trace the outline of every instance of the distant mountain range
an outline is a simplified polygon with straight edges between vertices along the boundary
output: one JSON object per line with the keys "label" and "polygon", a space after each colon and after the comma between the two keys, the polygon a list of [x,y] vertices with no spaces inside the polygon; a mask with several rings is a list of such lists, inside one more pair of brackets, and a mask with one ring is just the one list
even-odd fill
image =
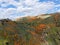
{"label": "distant mountain range", "polygon": [[16,21],[21,19],[24,18],[30,19],[31,18],[38,18],[45,19],[52,16],[57,15],[57,14],[60,15],[60,13],[54,13],[50,14],[42,14],[35,16],[28,16],[24,17],[16,18]]}

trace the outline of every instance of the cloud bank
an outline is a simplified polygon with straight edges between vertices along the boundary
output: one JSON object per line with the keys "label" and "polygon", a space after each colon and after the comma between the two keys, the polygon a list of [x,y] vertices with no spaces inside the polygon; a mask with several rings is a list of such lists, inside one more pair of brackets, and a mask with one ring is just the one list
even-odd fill
{"label": "cloud bank", "polygon": [[42,2],[38,0],[0,0],[0,19],[5,18],[7,18],[14,19],[18,17],[29,16],[33,16],[41,14],[53,12],[53,9],[60,6],[60,4],[55,4],[55,3],[50,1],[46,2]]}

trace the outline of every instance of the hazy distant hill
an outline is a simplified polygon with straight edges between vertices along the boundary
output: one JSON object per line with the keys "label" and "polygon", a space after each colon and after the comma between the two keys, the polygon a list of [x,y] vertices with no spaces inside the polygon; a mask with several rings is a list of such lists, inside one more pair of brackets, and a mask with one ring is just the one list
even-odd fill
{"label": "hazy distant hill", "polygon": [[13,21],[9,19],[4,19],[0,20],[0,45],[4,45],[2,44],[6,45],[4,44],[8,45],[6,44],[13,45],[60,45],[60,13],[55,13],[51,14],[44,14],[36,16],[32,16],[34,17],[30,16],[16,19],[16,21]]}

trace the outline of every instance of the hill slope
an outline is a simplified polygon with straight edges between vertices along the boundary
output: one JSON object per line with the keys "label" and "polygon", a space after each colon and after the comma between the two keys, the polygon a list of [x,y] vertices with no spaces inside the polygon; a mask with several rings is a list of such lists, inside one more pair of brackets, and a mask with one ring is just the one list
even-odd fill
{"label": "hill slope", "polygon": [[[12,45],[60,45],[60,13],[53,13],[55,14],[50,14],[46,15],[46,14],[39,16],[29,17],[24,17],[20,19],[17,21],[13,21],[9,19],[4,19],[0,20],[0,45],[6,44],[7,45],[7,44]],[[41,16],[43,17],[44,15],[44,19],[41,18]]]}

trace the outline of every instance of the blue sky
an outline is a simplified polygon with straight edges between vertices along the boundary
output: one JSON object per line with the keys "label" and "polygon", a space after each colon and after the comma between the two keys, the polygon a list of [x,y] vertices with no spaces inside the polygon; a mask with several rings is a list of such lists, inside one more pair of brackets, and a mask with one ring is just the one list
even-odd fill
{"label": "blue sky", "polygon": [[29,16],[33,16],[47,13],[51,13],[60,12],[60,0],[0,0],[0,19],[5,18],[15,19],[20,17]]}

